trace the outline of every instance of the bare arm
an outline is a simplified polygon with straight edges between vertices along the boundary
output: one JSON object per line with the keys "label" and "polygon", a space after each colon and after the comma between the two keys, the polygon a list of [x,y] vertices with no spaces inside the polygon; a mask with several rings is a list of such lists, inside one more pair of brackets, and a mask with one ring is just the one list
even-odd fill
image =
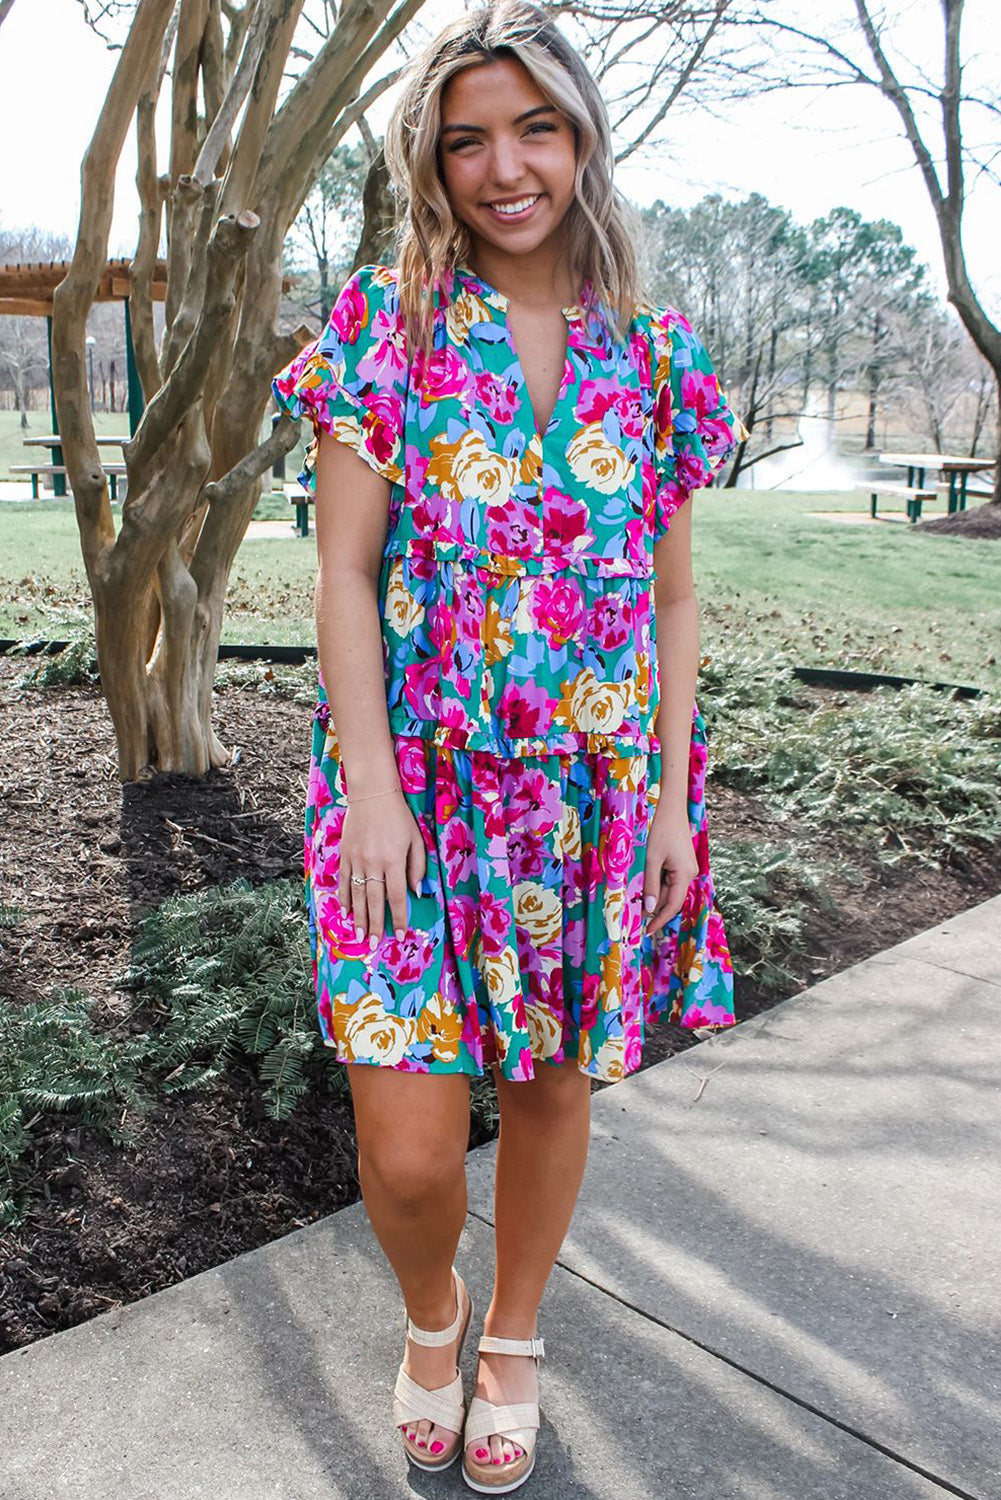
{"label": "bare arm", "polygon": [[[406,881],[415,889],[425,872],[426,855],[419,828],[399,788],[399,778],[388,719],[378,585],[388,521],[390,484],[346,444],[321,432],[316,465],[316,524],[318,568],[315,590],[315,609],[318,653],[350,799],[363,799],[347,813],[341,839],[339,897],[346,911],[352,909],[359,932],[366,930],[375,942],[383,932],[385,900],[390,900],[394,928],[406,928]],[[386,886],[371,880],[363,887],[349,885],[350,874],[386,876]]]}
{"label": "bare arm", "polygon": [[648,933],[658,930],[680,910],[687,889],[698,870],[688,819],[688,785],[693,705],[695,698],[700,648],[698,618],[691,559],[692,499],[687,500],[672,517],[669,530],[654,545],[656,631],[660,697],[655,729],[661,748],[662,771],[657,808],[648,840],[644,892]]}

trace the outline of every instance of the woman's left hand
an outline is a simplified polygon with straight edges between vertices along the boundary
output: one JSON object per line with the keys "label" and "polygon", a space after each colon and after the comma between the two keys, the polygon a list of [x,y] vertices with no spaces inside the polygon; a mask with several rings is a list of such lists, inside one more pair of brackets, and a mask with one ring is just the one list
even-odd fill
{"label": "woman's left hand", "polygon": [[688,888],[698,873],[698,865],[686,810],[668,812],[666,808],[658,808],[653,817],[647,843],[643,893],[644,903],[644,928],[649,935],[660,929],[680,911]]}

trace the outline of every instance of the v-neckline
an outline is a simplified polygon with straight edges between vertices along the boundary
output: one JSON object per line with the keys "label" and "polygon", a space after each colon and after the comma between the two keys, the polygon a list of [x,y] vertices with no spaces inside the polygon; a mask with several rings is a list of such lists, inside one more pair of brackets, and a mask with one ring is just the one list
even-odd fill
{"label": "v-neckline", "polygon": [[477,273],[465,262],[456,267],[459,274],[476,283],[488,293],[490,302],[503,312],[507,339],[518,368],[529,413],[532,432],[531,440],[541,447],[557,422],[559,409],[567,388],[570,342],[574,323],[584,319],[582,301],[562,307],[561,311],[566,323],[566,335],[559,386],[552,410],[544,428],[540,431],[525,370],[510,322],[510,299]]}

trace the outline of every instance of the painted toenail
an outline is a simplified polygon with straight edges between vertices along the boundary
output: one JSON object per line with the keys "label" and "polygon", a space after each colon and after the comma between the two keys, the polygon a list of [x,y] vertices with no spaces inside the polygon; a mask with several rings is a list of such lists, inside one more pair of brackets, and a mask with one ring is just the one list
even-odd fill
{"label": "painted toenail", "polygon": [[422,1438],[418,1440],[418,1445],[422,1447],[426,1446],[426,1440]]}
{"label": "painted toenail", "polygon": [[445,1445],[440,1441],[434,1441],[430,1447],[430,1451],[436,1453],[442,1451]]}
{"label": "painted toenail", "polygon": [[489,1457],[488,1451],[481,1448],[481,1449],[476,1450],[476,1457],[480,1459]]}

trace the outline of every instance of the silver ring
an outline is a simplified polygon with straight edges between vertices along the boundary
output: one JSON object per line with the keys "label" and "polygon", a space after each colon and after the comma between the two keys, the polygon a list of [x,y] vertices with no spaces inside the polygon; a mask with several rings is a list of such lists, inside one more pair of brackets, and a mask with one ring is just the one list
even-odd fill
{"label": "silver ring", "polygon": [[352,875],[349,882],[353,885],[364,885],[366,881],[366,877]]}

